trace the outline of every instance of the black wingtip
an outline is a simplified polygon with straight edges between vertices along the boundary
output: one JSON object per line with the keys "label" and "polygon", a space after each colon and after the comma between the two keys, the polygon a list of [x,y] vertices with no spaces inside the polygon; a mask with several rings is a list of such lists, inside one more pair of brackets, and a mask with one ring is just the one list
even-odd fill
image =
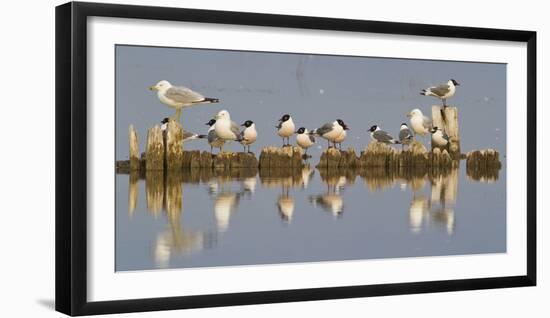
{"label": "black wingtip", "polygon": [[219,103],[219,99],[215,98],[205,98],[204,101],[212,103]]}
{"label": "black wingtip", "polygon": [[202,139],[204,139],[208,137],[207,135],[198,135],[197,138]]}

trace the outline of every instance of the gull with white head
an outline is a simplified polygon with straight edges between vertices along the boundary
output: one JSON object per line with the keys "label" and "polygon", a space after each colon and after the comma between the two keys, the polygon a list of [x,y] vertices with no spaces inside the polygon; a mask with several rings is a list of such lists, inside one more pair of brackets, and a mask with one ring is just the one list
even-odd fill
{"label": "gull with white head", "polygon": [[410,118],[410,121],[411,127],[414,132],[414,133],[419,135],[424,136],[429,133],[430,128],[431,130],[432,124],[432,120],[429,118],[423,115],[422,111],[420,109],[416,108],[409,112],[406,116]]}
{"label": "gull with white head", "polygon": [[[234,122],[231,119],[229,112],[226,110],[222,110],[217,113],[214,119],[216,120],[215,125],[215,132],[217,137],[225,141],[242,141],[242,138],[239,126]],[[223,145],[222,147],[220,151],[223,151]]]}
{"label": "gull with white head", "polygon": [[180,86],[174,86],[169,82],[165,80],[161,80],[156,84],[149,87],[149,89],[157,92],[158,99],[164,104],[177,110],[174,118],[179,120],[181,116],[181,110],[184,108],[199,104],[213,103],[217,103],[220,101],[216,98],[205,97],[199,93],[192,90],[186,87]]}

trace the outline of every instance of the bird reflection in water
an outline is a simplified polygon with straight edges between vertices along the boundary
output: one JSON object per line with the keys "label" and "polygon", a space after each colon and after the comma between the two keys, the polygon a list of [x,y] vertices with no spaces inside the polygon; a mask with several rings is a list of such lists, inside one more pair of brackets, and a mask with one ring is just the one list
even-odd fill
{"label": "bird reflection in water", "polygon": [[321,180],[327,185],[327,191],[323,194],[309,196],[309,200],[313,205],[315,207],[319,206],[325,211],[332,214],[336,218],[343,216],[344,206],[344,202],[341,194],[345,187],[354,183],[356,174],[351,174],[347,171],[320,169]]}
{"label": "bird reflection in water", "polygon": [[421,232],[423,226],[431,226],[433,221],[435,225],[443,225],[448,235],[452,235],[454,230],[455,223],[454,208],[457,197],[458,187],[458,169],[454,169],[444,173],[436,174],[429,176],[431,187],[429,200],[422,194],[413,193],[413,197],[409,209],[409,223],[411,232],[416,234]]}

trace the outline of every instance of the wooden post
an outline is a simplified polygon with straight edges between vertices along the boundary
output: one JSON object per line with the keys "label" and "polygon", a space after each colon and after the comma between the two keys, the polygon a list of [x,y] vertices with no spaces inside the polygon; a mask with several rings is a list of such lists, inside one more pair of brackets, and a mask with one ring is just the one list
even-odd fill
{"label": "wooden post", "polygon": [[[436,126],[446,132],[449,137],[450,141],[449,148],[448,150],[452,157],[456,159],[460,157],[460,141],[458,121],[458,111],[456,107],[443,107],[435,104],[432,108],[432,116],[433,126]],[[432,150],[434,148],[432,144]]]}
{"label": "wooden post", "polygon": [[166,132],[166,142],[165,146],[166,154],[166,170],[181,170],[183,161],[183,128],[178,122],[170,120],[167,126]]}
{"label": "wooden post", "polygon": [[139,145],[136,131],[133,125],[131,125],[130,124],[128,134],[129,132],[129,155],[130,167],[130,171],[138,171],[140,167],[139,154]]}
{"label": "wooden post", "polygon": [[147,138],[146,151],[146,170],[164,170],[164,147],[163,140],[162,131],[158,125],[148,130]]}

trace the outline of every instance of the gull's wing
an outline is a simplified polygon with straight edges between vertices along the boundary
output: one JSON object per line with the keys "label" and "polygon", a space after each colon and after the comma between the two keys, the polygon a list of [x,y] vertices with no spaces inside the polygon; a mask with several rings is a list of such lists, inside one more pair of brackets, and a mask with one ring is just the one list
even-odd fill
{"label": "gull's wing", "polygon": [[411,139],[413,137],[411,131],[408,129],[401,129],[399,133],[399,139],[402,140]]}
{"label": "gull's wing", "polygon": [[239,137],[241,134],[239,124],[238,126],[235,122],[231,121],[231,131],[236,135],[234,136]]}
{"label": "gull's wing", "polygon": [[207,138],[209,143],[211,143],[219,139],[218,138],[218,137],[214,129],[213,129],[208,132],[208,138]]}
{"label": "gull's wing", "polygon": [[313,135],[309,135],[309,138],[312,143],[315,143],[315,137]]}
{"label": "gull's wing", "polygon": [[395,139],[386,132],[382,130],[378,130],[373,133],[374,138],[378,141],[382,142],[386,142],[391,143]]}
{"label": "gull's wing", "polygon": [[442,136],[445,140],[449,141],[450,139],[448,135],[445,131],[442,131]]}
{"label": "gull's wing", "polygon": [[423,117],[423,126],[426,128],[432,128],[432,119],[428,118],[430,117],[424,116]]}
{"label": "gull's wing", "polygon": [[315,133],[322,136],[323,135],[329,132],[333,129],[333,123],[325,123],[324,125],[319,128],[315,130]]}
{"label": "gull's wing", "polygon": [[276,127],[278,129],[280,129],[282,127],[282,123],[284,122],[280,121],[279,121]]}
{"label": "gull's wing", "polygon": [[203,101],[205,97],[198,93],[186,87],[178,86],[173,86],[166,91],[165,96],[168,98],[180,103],[193,103]]}
{"label": "gull's wing", "polygon": [[450,88],[448,84],[442,84],[442,85],[431,87],[427,89],[434,94],[439,96],[443,96],[447,94],[450,90]]}
{"label": "gull's wing", "polygon": [[198,138],[198,134],[195,134],[191,132],[184,130],[183,131],[183,142],[185,142],[191,140],[196,139]]}

